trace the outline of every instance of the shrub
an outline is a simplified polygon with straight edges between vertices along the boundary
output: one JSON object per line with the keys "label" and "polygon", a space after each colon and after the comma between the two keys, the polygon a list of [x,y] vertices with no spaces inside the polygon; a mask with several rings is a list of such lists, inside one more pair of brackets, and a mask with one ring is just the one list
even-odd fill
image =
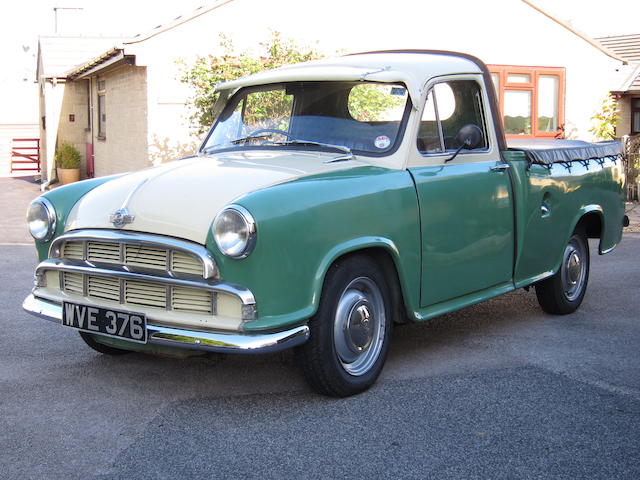
{"label": "shrub", "polygon": [[616,129],[616,125],[620,118],[617,98],[609,94],[602,103],[599,111],[591,118],[593,127],[589,130],[597,140],[610,140],[615,138]]}
{"label": "shrub", "polygon": [[282,38],[279,32],[272,32],[271,36],[266,42],[260,43],[261,51],[257,52],[248,51],[237,53],[230,38],[223,34],[220,35],[220,45],[223,51],[222,55],[218,56],[211,55],[197,58],[193,64],[188,65],[183,61],[177,61],[180,68],[180,81],[190,86],[195,95],[187,101],[191,111],[190,120],[192,128],[197,135],[207,132],[213,122],[213,108],[219,94],[214,90],[216,84],[285,65],[321,58],[321,54],[311,48],[300,47],[294,40]]}
{"label": "shrub", "polygon": [[76,169],[80,168],[81,160],[81,154],[72,144],[68,142],[64,142],[59,147],[56,152],[54,159],[58,168],[67,169]]}

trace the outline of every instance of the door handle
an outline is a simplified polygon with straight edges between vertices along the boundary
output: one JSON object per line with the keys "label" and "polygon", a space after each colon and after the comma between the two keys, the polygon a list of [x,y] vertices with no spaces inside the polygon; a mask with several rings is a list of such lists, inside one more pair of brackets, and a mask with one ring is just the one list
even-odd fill
{"label": "door handle", "polygon": [[509,164],[503,163],[501,163],[492,167],[491,166],[491,171],[500,172],[505,171],[510,168]]}

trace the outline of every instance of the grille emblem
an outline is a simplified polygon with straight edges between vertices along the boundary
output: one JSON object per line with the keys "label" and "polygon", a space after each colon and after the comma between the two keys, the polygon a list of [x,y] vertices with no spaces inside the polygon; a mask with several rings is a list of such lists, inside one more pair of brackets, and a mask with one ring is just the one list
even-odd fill
{"label": "grille emblem", "polygon": [[119,228],[123,227],[124,225],[132,223],[135,217],[128,212],[127,208],[121,208],[109,216],[109,222],[113,223],[114,227]]}

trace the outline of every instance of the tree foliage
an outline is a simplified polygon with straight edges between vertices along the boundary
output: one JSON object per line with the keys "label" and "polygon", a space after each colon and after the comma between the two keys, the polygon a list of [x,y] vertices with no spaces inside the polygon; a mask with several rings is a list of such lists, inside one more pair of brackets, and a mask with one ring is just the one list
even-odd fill
{"label": "tree foliage", "polygon": [[617,121],[620,119],[617,99],[610,95],[602,102],[601,109],[591,118],[593,125],[590,131],[596,139],[605,140],[610,140],[615,138],[616,128]]}
{"label": "tree foliage", "polygon": [[[236,53],[232,40],[222,33],[219,41],[223,52],[220,56],[209,55],[205,57],[198,57],[192,65],[181,64],[180,81],[189,85],[194,90],[194,95],[189,99],[190,113],[189,121],[192,127],[199,135],[206,132],[213,122],[213,107],[218,97],[218,93],[214,92],[216,84],[289,64],[316,59],[323,57],[314,49],[300,47],[295,41],[283,39],[278,31],[273,33],[267,42],[260,43],[260,52],[253,52],[247,51]],[[262,100],[266,116],[271,107],[277,108],[266,94]]]}
{"label": "tree foliage", "polygon": [[[219,94],[214,91],[216,84],[285,65],[322,58],[321,54],[313,48],[302,47],[291,39],[282,39],[280,32],[272,32],[271,36],[266,42],[260,43],[260,52],[245,51],[237,53],[232,41],[224,34],[219,35],[223,54],[219,56],[198,57],[192,65],[181,62],[180,81],[190,86],[194,93],[188,101],[190,109],[189,121],[194,132],[199,135],[205,133],[213,123],[213,108]],[[369,121],[384,120],[385,116],[394,115],[400,116],[396,110],[405,102],[404,96],[390,95],[391,87],[379,85],[362,85],[353,89],[349,98],[349,110],[357,121]],[[275,118],[286,118],[290,111],[290,98],[277,91],[254,92],[247,98],[248,104],[244,106],[245,122],[259,128],[261,120]],[[287,129],[285,124],[278,127]]]}

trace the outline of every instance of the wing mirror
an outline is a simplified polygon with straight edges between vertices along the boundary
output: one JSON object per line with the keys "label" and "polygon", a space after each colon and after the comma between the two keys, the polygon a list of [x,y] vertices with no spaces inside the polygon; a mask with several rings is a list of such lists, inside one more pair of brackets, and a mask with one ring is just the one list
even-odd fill
{"label": "wing mirror", "polygon": [[456,142],[461,146],[456,151],[453,156],[444,161],[447,162],[452,161],[463,149],[472,150],[477,148],[482,145],[483,137],[482,130],[476,125],[472,124],[468,124],[461,127],[455,138]]}

